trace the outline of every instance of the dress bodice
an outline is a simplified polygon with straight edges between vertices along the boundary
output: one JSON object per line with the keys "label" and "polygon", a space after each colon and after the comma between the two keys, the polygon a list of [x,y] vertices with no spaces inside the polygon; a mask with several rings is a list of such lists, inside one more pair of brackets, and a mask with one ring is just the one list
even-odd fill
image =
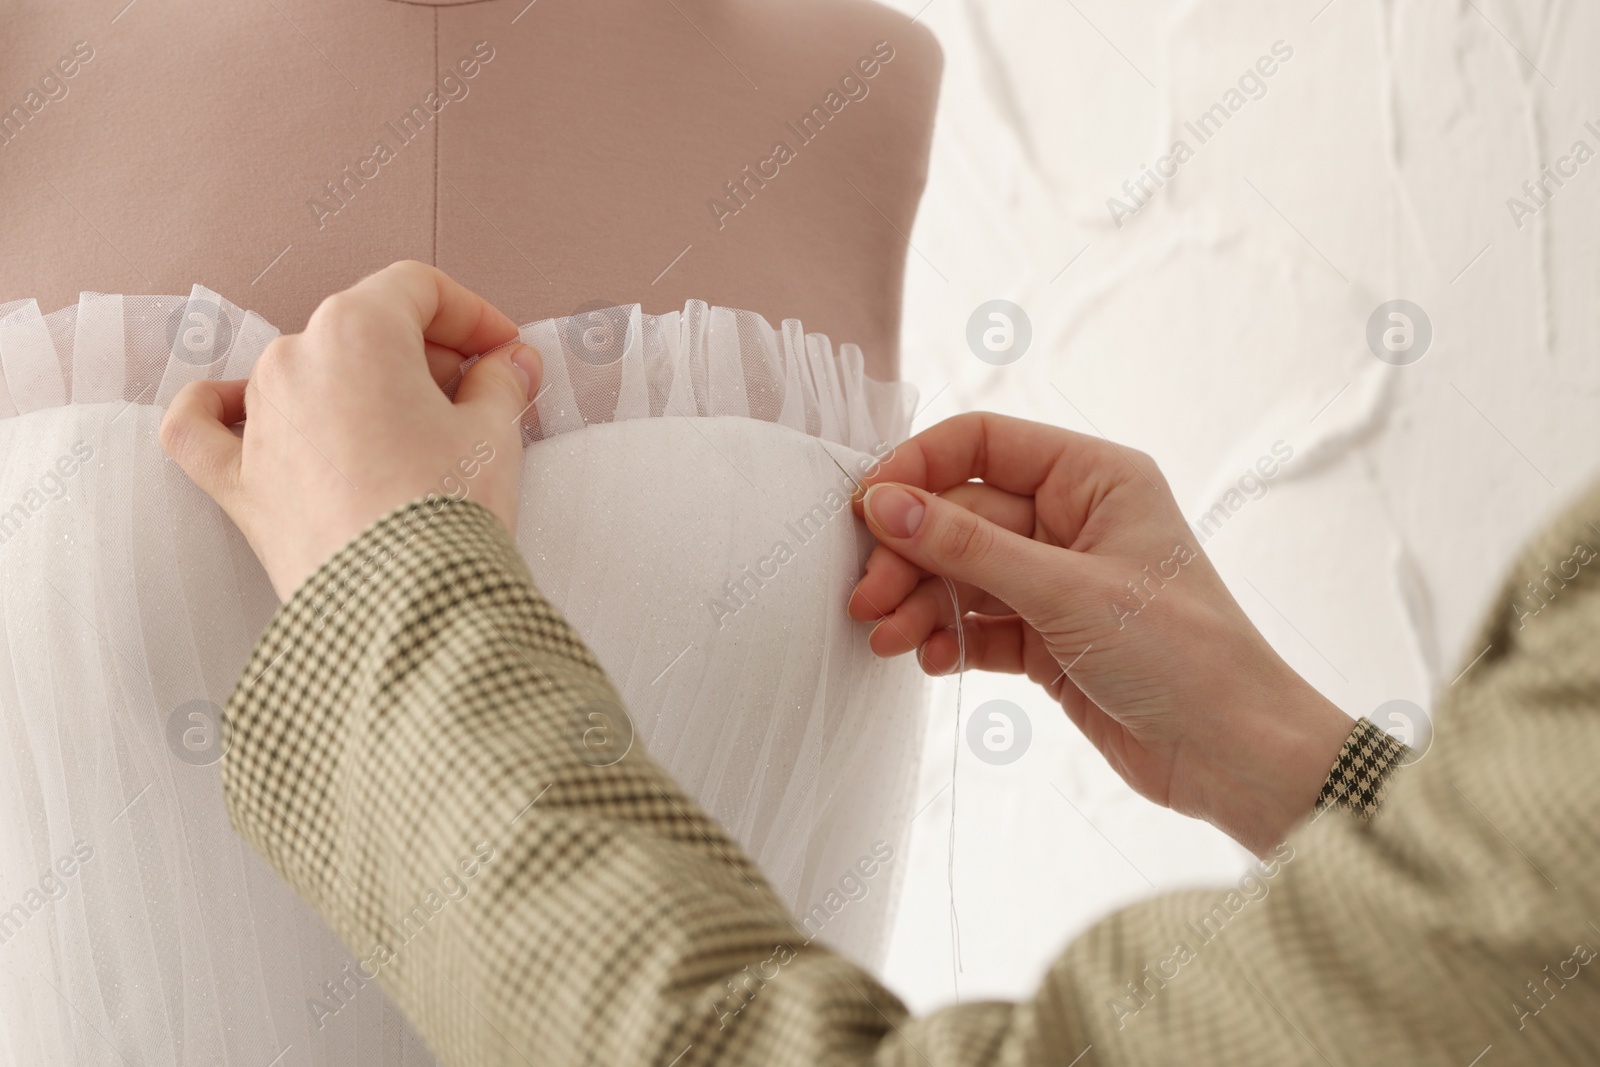
{"label": "dress bodice", "polygon": [[[349,967],[354,957],[226,824],[216,766],[226,737],[217,715],[277,601],[242,536],[161,451],[156,435],[163,406],[187,380],[244,375],[276,330],[200,287],[186,299],[84,295],[77,305],[45,317],[30,301],[0,306],[0,826],[0,1063],[271,1063],[376,1064],[432,1062],[377,986]],[[901,870],[923,724],[920,673],[905,660],[877,661],[843,605],[872,541],[847,507],[852,478],[905,434],[910,390],[865,379],[858,351],[751,314],[693,303],[667,316],[622,307],[528,325],[522,335],[546,356],[547,382],[527,419],[518,544],[540,589],[575,624],[621,693],[637,738],[749,850],[806,931],[871,967],[881,962]]]}

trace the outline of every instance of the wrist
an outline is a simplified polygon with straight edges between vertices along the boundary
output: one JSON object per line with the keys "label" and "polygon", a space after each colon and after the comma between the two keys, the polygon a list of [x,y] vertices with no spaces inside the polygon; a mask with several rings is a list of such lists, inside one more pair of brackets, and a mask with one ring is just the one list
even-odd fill
{"label": "wrist", "polygon": [[1350,717],[1279,660],[1279,668],[1238,696],[1229,727],[1219,731],[1212,769],[1211,807],[1206,818],[1258,855],[1265,855],[1313,812],[1319,795],[1355,722]]}

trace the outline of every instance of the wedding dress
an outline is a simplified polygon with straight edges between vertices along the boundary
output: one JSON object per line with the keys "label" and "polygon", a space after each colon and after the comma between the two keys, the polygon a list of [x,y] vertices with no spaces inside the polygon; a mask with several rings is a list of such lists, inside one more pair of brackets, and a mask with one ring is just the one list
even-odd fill
{"label": "wedding dress", "polygon": [[[0,1064],[392,1065],[434,1062],[379,988],[348,968],[354,957],[228,826],[220,794],[218,713],[277,600],[240,533],[161,451],[156,435],[164,405],[190,379],[244,377],[276,329],[200,286],[186,298],[83,294],[77,305],[43,316],[33,300],[0,304],[0,1040]],[[537,583],[592,647],[622,695],[640,743],[746,846],[810,934],[875,969],[881,962],[901,874],[923,725],[922,676],[908,658],[877,661],[844,606],[871,539],[847,508],[853,477],[907,433],[911,389],[865,379],[860,350],[756,315],[690,302],[680,314],[643,315],[638,307],[604,309],[522,328],[546,360],[545,386],[527,415],[518,544]]]}

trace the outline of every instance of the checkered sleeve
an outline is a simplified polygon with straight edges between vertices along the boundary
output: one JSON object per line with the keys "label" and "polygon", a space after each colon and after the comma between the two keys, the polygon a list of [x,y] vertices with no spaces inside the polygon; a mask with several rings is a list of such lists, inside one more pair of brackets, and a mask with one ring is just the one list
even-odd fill
{"label": "checkered sleeve", "polygon": [[740,847],[633,743],[632,725],[601,668],[564,619],[539,595],[498,519],[475,503],[432,500],[412,504],[376,524],[325,563],[284,605],[259,643],[226,710],[224,786],[232,823],[325,918],[356,956],[355,974],[381,982],[439,1056],[448,1064],[806,1064],[865,1061],[907,1020],[901,1005],[871,978],[808,940]]}
{"label": "checkered sleeve", "polygon": [[[806,939],[743,851],[642,752],[607,677],[566,621],[539,595],[499,521],[473,502],[422,501],[398,510],[348,544],[288,600],[263,636],[225,712],[223,779],[233,824],[325,918],[356,956],[351,973],[381,983],[446,1065],[601,1064],[925,1067],[1067,1065],[1400,1063],[1460,1067],[1491,1054],[1495,1063],[1600,1062],[1600,982],[1570,977],[1597,955],[1587,917],[1600,912],[1600,853],[1578,834],[1600,823],[1600,792],[1589,786],[1600,746],[1600,659],[1591,654],[1600,601],[1585,573],[1524,633],[1497,621],[1483,638],[1491,645],[1439,709],[1454,724],[1404,776],[1376,818],[1313,820],[1229,886],[1160,895],[1110,916],[1075,938],[1048,969],[1033,997],[1015,1003],[970,999],[917,1019],[866,973]],[[1341,796],[1372,805],[1399,752],[1368,724],[1353,731]],[[998,880],[957,900],[969,941],[984,912],[1004,913],[1009,886]],[[1129,867],[1148,855],[1118,853]]]}
{"label": "checkered sleeve", "polygon": [[1344,809],[1359,819],[1370,819],[1380,808],[1385,796],[1388,779],[1394,771],[1412,758],[1412,751],[1406,745],[1380,729],[1367,718],[1357,721],[1345,742],[1317,798],[1315,809],[1318,815],[1329,808]]}

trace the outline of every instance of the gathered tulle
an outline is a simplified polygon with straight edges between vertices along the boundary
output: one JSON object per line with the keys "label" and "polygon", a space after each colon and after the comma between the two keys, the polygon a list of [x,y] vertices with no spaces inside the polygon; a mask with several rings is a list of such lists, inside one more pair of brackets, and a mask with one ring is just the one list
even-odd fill
{"label": "gathered tulle", "polygon": [[[84,294],[77,305],[46,315],[30,300],[0,307],[0,1063],[426,1064],[434,1061],[377,985],[351,969],[353,955],[229,828],[219,795],[217,714],[277,600],[241,534],[162,452],[156,437],[163,408],[189,380],[244,377],[278,330],[199,286],[187,298]],[[860,352],[786,322],[775,330],[758,315],[690,302],[682,312],[645,316],[638,307],[602,309],[521,329],[546,358],[543,390],[527,413],[518,546],[537,583],[594,649],[632,714],[639,740],[754,856],[806,930],[872,968],[881,961],[901,871],[922,729],[922,678],[913,663],[876,660],[843,605],[872,541],[844,503],[852,474],[907,433],[911,390],[865,378]]]}
{"label": "gathered tulle", "polygon": [[[597,309],[525,325],[520,336],[544,355],[545,373],[537,401],[525,420],[528,439],[537,440],[597,423],[665,416],[738,416],[775,424],[866,452],[882,441],[899,442],[908,431],[914,392],[910,385],[868,379],[860,347],[846,343],[835,353],[826,335],[805,333],[797,320],[786,320],[775,330],[760,314],[689,301],[682,312],[646,316],[638,305]],[[45,315],[31,299],[0,304],[0,418],[63,405],[122,401],[164,407],[190,380],[244,378],[278,329],[198,284],[188,297],[81,294],[79,303]]]}

